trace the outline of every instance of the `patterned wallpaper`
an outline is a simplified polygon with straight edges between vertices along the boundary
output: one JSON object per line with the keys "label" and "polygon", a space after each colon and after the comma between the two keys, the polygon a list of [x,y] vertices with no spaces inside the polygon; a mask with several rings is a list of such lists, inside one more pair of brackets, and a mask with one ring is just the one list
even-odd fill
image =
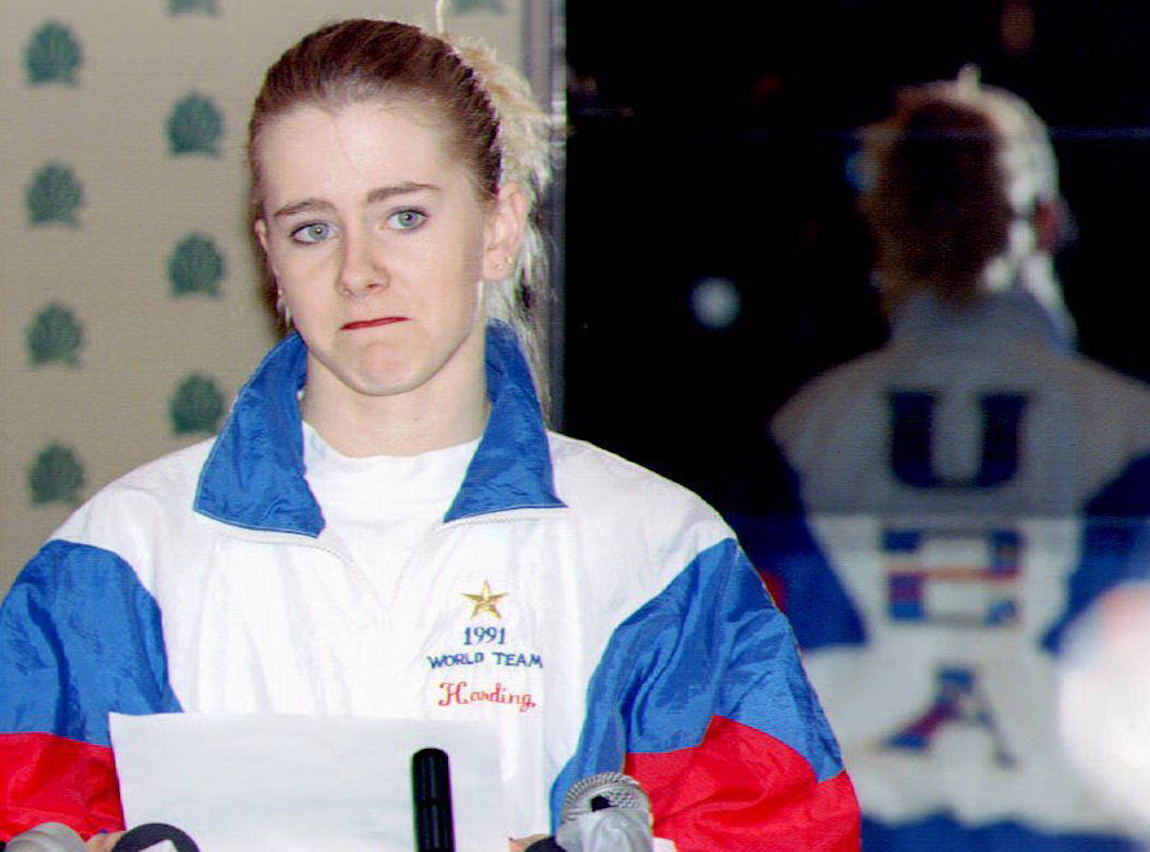
{"label": "patterned wallpaper", "polygon": [[[248,109],[264,69],[297,37],[329,20],[356,15],[385,16],[427,24],[434,20],[433,0],[326,0],[321,4],[293,0],[6,0],[0,6],[0,227],[5,235],[0,261],[0,593],[55,527],[93,491],[140,463],[215,433],[239,387],[274,339],[274,324],[263,299],[247,231],[243,150]],[[454,0],[446,5],[448,28],[488,39],[505,59],[520,60],[530,7],[546,0]]]}

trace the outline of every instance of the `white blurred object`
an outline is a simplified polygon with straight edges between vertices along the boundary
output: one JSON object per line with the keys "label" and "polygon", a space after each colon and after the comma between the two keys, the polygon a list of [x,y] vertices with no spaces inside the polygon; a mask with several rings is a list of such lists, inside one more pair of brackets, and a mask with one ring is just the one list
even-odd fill
{"label": "white blurred object", "polygon": [[5,848],[7,852],[84,852],[85,846],[81,838],[69,826],[56,822],[46,822],[12,838]]}
{"label": "white blurred object", "polygon": [[1067,640],[1060,671],[1060,725],[1067,752],[1084,779],[1118,815],[1134,822],[1143,831],[1150,832],[1150,582],[1120,586],[1108,593],[1077,622]]}
{"label": "white blurred object", "polygon": [[739,291],[733,282],[725,278],[706,278],[695,286],[691,295],[692,308],[698,322],[710,330],[718,330],[726,328],[733,324],[741,312],[741,299]]}

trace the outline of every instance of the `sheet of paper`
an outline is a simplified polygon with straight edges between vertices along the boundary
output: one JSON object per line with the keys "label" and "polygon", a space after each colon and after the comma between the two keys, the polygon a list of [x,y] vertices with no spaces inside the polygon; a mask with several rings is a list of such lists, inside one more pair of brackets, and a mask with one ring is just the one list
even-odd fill
{"label": "sheet of paper", "polygon": [[497,737],[485,727],[468,723],[400,721],[345,717],[173,714],[130,716],[112,714],[111,730],[127,825],[164,821],[186,830],[205,852],[288,852],[323,849],[327,852],[404,852],[415,849],[410,765],[412,754],[425,747],[441,748],[449,756],[456,848],[460,852],[501,852],[507,848],[506,822],[501,789]]}

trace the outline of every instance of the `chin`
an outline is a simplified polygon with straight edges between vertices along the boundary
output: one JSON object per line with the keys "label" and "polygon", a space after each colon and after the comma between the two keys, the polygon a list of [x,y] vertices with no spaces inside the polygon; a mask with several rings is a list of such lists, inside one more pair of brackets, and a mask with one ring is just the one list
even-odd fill
{"label": "chin", "polygon": [[352,389],[363,396],[376,397],[389,397],[402,395],[418,388],[425,382],[418,377],[374,374],[375,375],[361,375],[353,381],[347,383]]}
{"label": "chin", "polygon": [[369,353],[375,356],[361,359],[353,368],[345,378],[345,383],[361,393],[373,396],[387,396],[402,393],[418,386],[425,380],[421,366],[408,359],[394,357],[394,353]]}

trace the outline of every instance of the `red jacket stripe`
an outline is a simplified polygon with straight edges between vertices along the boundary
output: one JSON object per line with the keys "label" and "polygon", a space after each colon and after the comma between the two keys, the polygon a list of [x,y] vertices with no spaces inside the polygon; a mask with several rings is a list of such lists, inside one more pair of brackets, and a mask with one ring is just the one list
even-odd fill
{"label": "red jacket stripe", "polygon": [[45,821],[57,821],[69,825],[85,837],[101,831],[118,831],[124,828],[121,804],[112,752],[109,747],[92,745],[43,733],[0,734],[0,839],[7,839]]}
{"label": "red jacket stripe", "polygon": [[713,717],[702,744],[666,753],[628,754],[625,771],[640,782],[651,798],[656,836],[673,839],[679,852],[706,852],[759,849],[834,852],[859,849],[859,815],[853,787],[845,771],[820,783],[805,758],[779,741],[751,727],[720,717]]}

